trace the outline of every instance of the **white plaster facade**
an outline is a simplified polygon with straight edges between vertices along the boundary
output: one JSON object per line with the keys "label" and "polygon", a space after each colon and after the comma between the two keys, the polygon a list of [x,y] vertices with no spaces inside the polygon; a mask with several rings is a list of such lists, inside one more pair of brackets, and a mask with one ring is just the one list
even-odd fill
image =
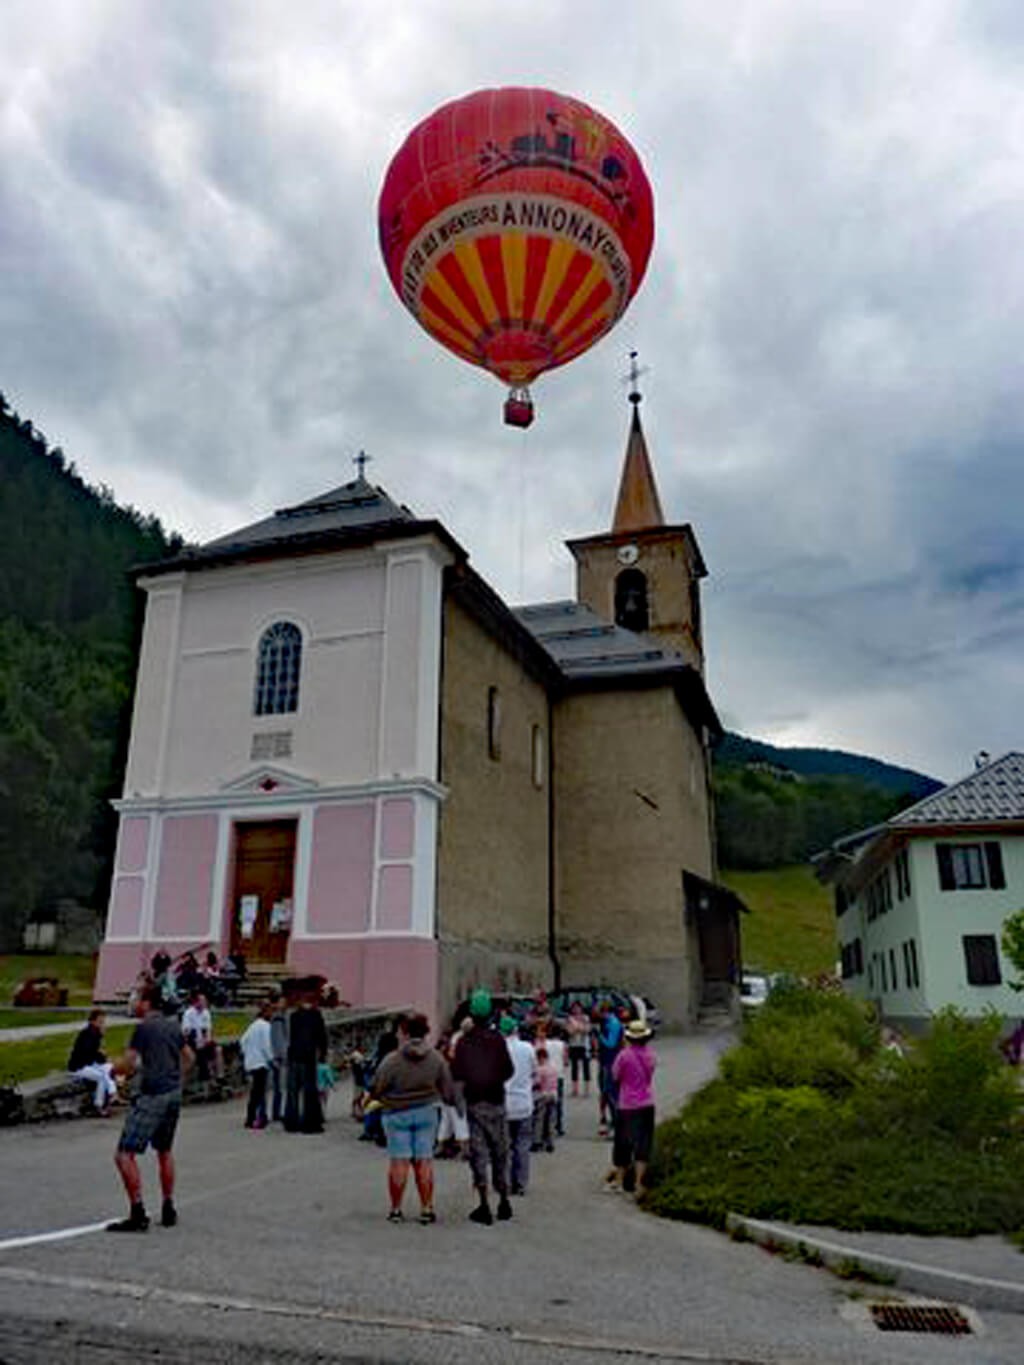
{"label": "white plaster facade", "polygon": [[975,1016],[989,1009],[1014,1018],[1022,1013],[1021,995],[1010,986],[1015,972],[1002,953],[1001,936],[1006,917],[1024,907],[1024,756],[1012,753],[898,815],[872,837],[839,841],[824,875],[836,883],[839,945],[845,986],[851,993],[874,1002],[884,1019],[913,1028],[923,1028],[934,1013],[949,1005]]}
{"label": "white plaster facade", "polygon": [[[364,951],[369,939],[406,944],[411,937],[434,951],[437,807],[445,794],[437,781],[442,585],[451,550],[438,539],[424,535],[329,553],[286,556],[155,575],[139,581],[148,598],[124,791],[110,912],[96,991],[108,995],[132,979],[157,944],[173,951],[208,943],[223,950],[231,939],[233,835],[247,820],[296,822],[293,902],[288,961],[298,968],[327,963],[345,991],[365,1003],[386,1003],[399,997],[429,1007],[419,974],[401,970],[381,1000],[366,1000]],[[302,655],[298,707],[293,713],[256,716],[253,709],[258,647],[263,632],[277,620],[291,622],[302,631]],[[365,881],[365,901],[347,908],[324,886],[318,900],[316,867],[342,841],[356,886]]]}

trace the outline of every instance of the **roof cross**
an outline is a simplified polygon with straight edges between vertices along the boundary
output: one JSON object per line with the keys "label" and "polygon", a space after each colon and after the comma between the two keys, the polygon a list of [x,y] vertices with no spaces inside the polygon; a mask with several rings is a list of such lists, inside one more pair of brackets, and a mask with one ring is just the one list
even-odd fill
{"label": "roof cross", "polygon": [[357,457],[353,457],[353,461],[357,467],[357,475],[360,480],[365,479],[365,465],[373,459],[361,449]]}
{"label": "roof cross", "polygon": [[628,374],[622,376],[622,382],[630,383],[629,401],[636,406],[642,401],[642,396],[639,390],[639,378],[648,372],[648,367],[639,367],[638,362],[638,353],[635,349],[629,352],[630,362],[630,368]]}

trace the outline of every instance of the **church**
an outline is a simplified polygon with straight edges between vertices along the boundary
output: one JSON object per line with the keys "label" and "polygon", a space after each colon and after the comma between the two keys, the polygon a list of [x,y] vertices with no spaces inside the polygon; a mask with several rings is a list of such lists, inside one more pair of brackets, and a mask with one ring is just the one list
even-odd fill
{"label": "church", "polygon": [[567,543],[577,569],[575,598],[510,608],[473,568],[468,554],[438,519],[421,519],[359,473],[354,481],[139,572],[146,606],[112,888],[94,993],[108,1000],[127,990],[157,948],[242,951],[250,962],[280,964],[280,975],[322,973],[353,1006],[416,1007],[439,1023],[477,983],[505,992],[608,983],[654,999],[668,1027],[692,1028],[702,1004],[732,1001],[739,957],[737,902],[716,880],[709,752],[722,730],[705,686],[700,585],[707,572],[691,525],[665,522],[634,388],[624,462],[610,530]]}

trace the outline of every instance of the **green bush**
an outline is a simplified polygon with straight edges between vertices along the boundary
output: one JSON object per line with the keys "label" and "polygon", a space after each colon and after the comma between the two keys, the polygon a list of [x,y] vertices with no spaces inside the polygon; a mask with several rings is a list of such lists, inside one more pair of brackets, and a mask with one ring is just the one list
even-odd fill
{"label": "green bush", "polygon": [[942,1139],[970,1149],[1013,1136],[1021,1115],[1021,1094],[1016,1071],[1007,1065],[998,1048],[1002,1027],[1001,1017],[993,1011],[980,1019],[967,1017],[950,1006],[934,1017],[930,1034],[918,1041],[904,1060],[888,1053],[864,1102],[864,1110],[876,1122],[909,1136]]}
{"label": "green bush", "polygon": [[932,1036],[913,1047],[908,1058],[880,1049],[877,1026],[855,1002],[830,994],[795,988],[769,1000],[746,1030],[742,1043],[723,1060],[721,1075],[698,1092],[680,1114],[659,1127],[645,1204],[656,1213],[723,1226],[727,1213],[844,1228],[953,1234],[1006,1231],[1024,1226],[1024,1144],[1015,1074],[998,1058],[998,1018],[972,1022],[950,1011],[936,1018]]}
{"label": "green bush", "polygon": [[879,1038],[877,1025],[859,1003],[841,994],[819,991],[797,983],[788,983],[773,990],[767,1002],[749,1019],[741,1046],[728,1053],[722,1064],[722,1076],[738,1089],[812,1087],[836,1098],[847,1094],[857,1085],[867,1061],[877,1054]]}

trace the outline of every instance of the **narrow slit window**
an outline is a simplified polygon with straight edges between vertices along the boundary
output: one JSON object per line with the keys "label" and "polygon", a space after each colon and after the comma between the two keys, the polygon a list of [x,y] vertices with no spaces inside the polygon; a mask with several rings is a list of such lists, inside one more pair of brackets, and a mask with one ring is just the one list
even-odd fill
{"label": "narrow slit window", "polygon": [[531,756],[532,780],[535,788],[541,789],[544,784],[545,752],[544,733],[540,725],[535,724],[532,728],[531,737]]}
{"label": "narrow slit window", "polygon": [[497,761],[501,759],[501,699],[498,687],[492,686],[488,688],[487,701],[487,736],[488,754],[491,759]]}

